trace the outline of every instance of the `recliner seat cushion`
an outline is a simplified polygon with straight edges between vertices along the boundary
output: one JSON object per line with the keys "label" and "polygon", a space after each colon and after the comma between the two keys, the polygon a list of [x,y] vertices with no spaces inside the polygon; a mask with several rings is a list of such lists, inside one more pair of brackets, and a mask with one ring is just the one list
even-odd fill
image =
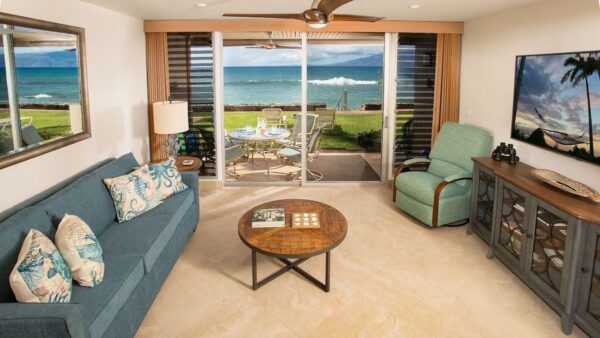
{"label": "recliner seat cushion", "polygon": [[106,271],[104,281],[93,288],[89,288],[75,285],[73,288],[71,302],[83,305],[85,310],[83,316],[85,323],[88,328],[91,337],[101,337],[108,328],[115,317],[144,276],[143,260],[139,257],[133,256],[105,256],[105,267]]}
{"label": "recliner seat cushion", "polygon": [[143,257],[146,272],[150,272],[154,265],[180,223],[186,213],[194,201],[192,190],[188,189],[171,197],[163,202],[160,206],[143,215],[126,222],[112,224],[108,228],[99,238],[102,247],[104,251],[105,255],[127,255]]}
{"label": "recliner seat cushion", "polygon": [[[396,178],[396,189],[420,202],[433,207],[434,199],[434,194],[437,187],[444,179],[426,172],[414,171],[403,173]],[[440,196],[440,199],[456,196],[464,195],[469,193],[469,185],[454,183],[445,186]]]}

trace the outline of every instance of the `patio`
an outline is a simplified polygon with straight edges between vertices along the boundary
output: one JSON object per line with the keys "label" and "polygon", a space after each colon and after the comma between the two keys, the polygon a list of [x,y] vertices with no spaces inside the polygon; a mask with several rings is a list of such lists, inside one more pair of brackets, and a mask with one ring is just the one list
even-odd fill
{"label": "patio", "polygon": [[[323,130],[316,149],[311,155],[312,161],[308,161],[308,169],[323,175],[319,182],[348,182],[379,181],[381,172],[380,134],[382,122],[381,112],[375,111],[335,111],[335,122]],[[227,170],[227,182],[281,182],[292,181],[300,168],[298,164],[291,163],[276,155],[276,149],[269,151],[264,154],[257,154],[252,158],[246,148],[247,155],[237,160],[235,166],[235,176],[232,162],[228,163]],[[228,131],[255,125],[258,118],[263,117],[263,112],[225,112],[225,126]],[[283,112],[285,119],[285,128],[293,131],[296,112]],[[319,114],[318,110],[308,114]]]}

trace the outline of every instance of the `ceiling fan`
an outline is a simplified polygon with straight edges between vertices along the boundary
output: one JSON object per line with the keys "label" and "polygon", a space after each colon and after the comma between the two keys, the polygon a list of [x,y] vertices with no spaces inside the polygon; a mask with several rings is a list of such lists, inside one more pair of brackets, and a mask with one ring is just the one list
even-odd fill
{"label": "ceiling fan", "polygon": [[225,14],[222,16],[229,17],[264,18],[268,18],[291,19],[304,21],[312,28],[318,29],[326,27],[329,22],[336,21],[376,22],[384,19],[379,17],[337,14],[333,14],[334,10],[354,0],[314,0],[311,8],[299,14]]}
{"label": "ceiling fan", "polygon": [[258,43],[253,46],[248,46],[245,48],[258,48],[265,49],[269,51],[271,51],[277,49],[302,49],[302,47],[300,46],[287,45],[279,44],[275,43],[272,39],[272,34],[273,33],[269,32],[267,41],[263,43]]}

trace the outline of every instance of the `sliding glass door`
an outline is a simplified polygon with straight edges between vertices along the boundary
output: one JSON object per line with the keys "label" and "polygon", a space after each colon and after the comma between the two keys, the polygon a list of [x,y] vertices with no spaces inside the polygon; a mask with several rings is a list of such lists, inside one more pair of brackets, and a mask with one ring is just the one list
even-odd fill
{"label": "sliding glass door", "polygon": [[377,182],[381,181],[382,165],[383,96],[384,56],[384,35],[365,33],[311,33],[309,37],[308,58],[308,116],[314,117],[314,125],[309,124],[307,132],[309,137],[307,153],[307,182]]}
{"label": "sliding glass door", "polygon": [[223,47],[224,97],[224,174],[225,182],[283,184],[300,184],[302,157],[301,131],[302,103],[302,84],[301,77],[302,47],[299,33],[289,32],[262,32],[246,33],[224,33]]}

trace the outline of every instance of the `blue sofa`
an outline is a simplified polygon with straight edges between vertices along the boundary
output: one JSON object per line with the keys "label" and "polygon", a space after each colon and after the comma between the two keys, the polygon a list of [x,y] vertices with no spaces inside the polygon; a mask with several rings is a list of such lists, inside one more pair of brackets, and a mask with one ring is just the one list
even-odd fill
{"label": "blue sofa", "polygon": [[[125,223],[117,223],[115,210],[109,193],[102,180],[131,172],[138,164],[131,153],[116,159],[108,160],[67,182],[37,196],[0,215],[0,337],[130,337],[134,335],[158,292],[199,221],[198,179],[195,173],[182,173],[183,182],[191,188],[167,199],[158,207],[143,215]],[[103,248],[105,263],[105,280],[94,288],[81,287],[74,283],[71,302],[67,304],[24,304],[16,302],[9,283],[9,275],[16,261],[22,243],[30,228],[35,228],[53,239],[58,222],[65,213],[77,215],[87,222],[97,236]]]}

